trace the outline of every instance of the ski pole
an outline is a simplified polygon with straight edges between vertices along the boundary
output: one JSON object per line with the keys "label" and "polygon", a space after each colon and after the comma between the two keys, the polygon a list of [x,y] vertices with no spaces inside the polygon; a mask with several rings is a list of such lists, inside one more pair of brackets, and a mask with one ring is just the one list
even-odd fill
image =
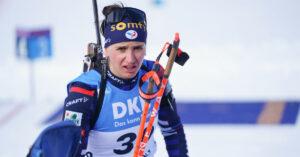
{"label": "ski pole", "polygon": [[[144,151],[151,133],[154,121],[157,115],[158,109],[168,81],[176,56],[177,56],[180,38],[178,33],[175,33],[175,38],[173,42],[173,46],[167,63],[166,68],[164,72],[162,81],[158,90],[157,93],[151,95],[156,96],[156,97],[153,109],[152,108],[150,119],[148,124],[144,135],[143,135],[145,123],[146,123],[146,119],[148,112],[150,104],[150,100],[146,99],[141,119],[140,126],[134,152],[134,157],[143,157],[144,155]],[[154,76],[149,79],[149,82],[147,90],[147,94],[152,92],[154,84],[155,82],[157,86],[159,83],[156,78],[157,74],[155,74],[157,73],[152,71],[152,76]],[[153,69],[156,70],[155,65],[157,66],[159,64],[158,62],[165,48],[164,48],[160,55],[159,54],[158,59],[157,59]],[[146,76],[147,78],[147,73]],[[146,80],[141,80],[144,81]]]}

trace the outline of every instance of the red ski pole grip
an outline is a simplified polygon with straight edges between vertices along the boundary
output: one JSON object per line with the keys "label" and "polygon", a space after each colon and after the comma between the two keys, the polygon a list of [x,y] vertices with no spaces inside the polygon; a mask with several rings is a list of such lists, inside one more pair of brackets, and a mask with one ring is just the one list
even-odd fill
{"label": "red ski pole grip", "polygon": [[174,41],[177,42],[180,40],[179,35],[179,33],[177,32],[175,33],[175,37]]}

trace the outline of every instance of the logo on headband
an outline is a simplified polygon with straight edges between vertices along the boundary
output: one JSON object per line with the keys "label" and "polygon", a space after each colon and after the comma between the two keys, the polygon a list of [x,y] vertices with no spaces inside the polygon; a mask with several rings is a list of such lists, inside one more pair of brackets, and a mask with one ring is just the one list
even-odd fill
{"label": "logo on headband", "polygon": [[132,40],[137,38],[138,37],[138,33],[134,30],[128,30],[125,34],[126,38],[131,39]]}
{"label": "logo on headband", "polygon": [[110,43],[111,42],[111,38],[106,38],[108,39],[105,39],[104,43],[107,44],[105,43]]}
{"label": "logo on headband", "polygon": [[146,27],[144,23],[142,22],[125,22],[127,23],[123,22],[119,22],[119,23],[111,25],[110,28],[110,30],[111,32],[116,31],[121,31],[127,29],[144,29],[142,30],[146,31]]}

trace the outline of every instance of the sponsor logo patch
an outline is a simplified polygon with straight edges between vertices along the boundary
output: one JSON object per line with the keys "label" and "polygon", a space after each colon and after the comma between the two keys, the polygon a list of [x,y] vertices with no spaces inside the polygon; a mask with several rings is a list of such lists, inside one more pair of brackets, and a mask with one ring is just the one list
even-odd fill
{"label": "sponsor logo patch", "polygon": [[107,38],[104,42],[104,44],[109,43],[111,42],[111,38]]}
{"label": "sponsor logo patch", "polygon": [[134,30],[128,30],[125,34],[126,38],[131,39],[132,40],[137,38],[138,37],[138,33]]}
{"label": "sponsor logo patch", "polygon": [[65,115],[64,121],[65,120],[70,120],[74,122],[77,126],[80,126],[81,125],[82,117],[82,113],[73,111],[66,110]]}
{"label": "sponsor logo patch", "polygon": [[127,23],[123,22],[119,22],[119,23],[112,25],[111,26],[111,30],[110,30],[111,32],[116,31],[122,31],[126,29],[144,29],[142,30],[146,31],[146,25],[142,22],[134,23],[136,22],[129,22]]}

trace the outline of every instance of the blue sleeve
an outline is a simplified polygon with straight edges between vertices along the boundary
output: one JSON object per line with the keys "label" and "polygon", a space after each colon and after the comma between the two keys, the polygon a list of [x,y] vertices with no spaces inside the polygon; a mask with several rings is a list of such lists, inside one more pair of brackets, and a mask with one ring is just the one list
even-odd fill
{"label": "blue sleeve", "polygon": [[169,157],[187,157],[188,153],[187,144],[185,136],[184,129],[179,116],[177,112],[175,99],[173,95],[171,90],[167,95],[162,98],[158,116],[158,123],[160,127],[162,134],[164,137],[165,142],[167,151],[169,155]]}
{"label": "blue sleeve", "polygon": [[[79,152],[80,154],[81,150],[86,149],[88,138],[88,134],[91,129],[92,129],[96,119],[97,96],[98,81],[96,80],[90,80],[89,74],[87,73],[82,75],[74,80],[70,83],[69,83],[67,87],[68,91],[68,94],[65,100],[64,105],[64,109],[63,120],[70,120],[74,122],[77,126],[80,126],[82,139]],[[80,156],[79,154],[76,156]]]}

